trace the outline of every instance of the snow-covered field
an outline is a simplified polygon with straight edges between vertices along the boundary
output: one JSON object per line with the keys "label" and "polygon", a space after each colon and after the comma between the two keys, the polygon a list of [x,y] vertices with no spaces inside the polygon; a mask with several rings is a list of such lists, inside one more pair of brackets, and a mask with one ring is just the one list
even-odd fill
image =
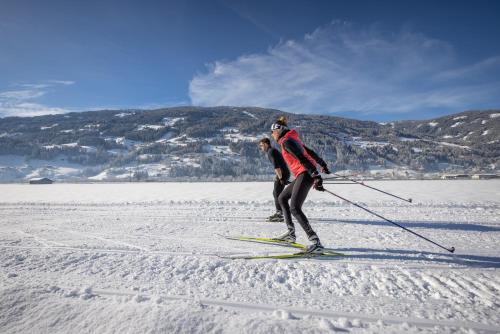
{"label": "snow-covered field", "polygon": [[[324,245],[349,255],[336,258],[281,260],[231,260],[218,257],[245,254],[280,254],[292,252],[289,248],[228,240],[218,235],[274,236],[285,231],[283,223],[265,223],[265,217],[273,213],[272,183],[179,183],[0,185],[0,333],[326,333],[333,332],[356,333],[500,333],[500,181],[487,181],[388,181],[369,184],[414,200],[413,204],[397,200],[358,185],[330,184],[326,187],[448,247],[457,247],[454,255],[327,194],[312,191],[304,208]],[[298,226],[298,242],[306,243],[304,234]]]}

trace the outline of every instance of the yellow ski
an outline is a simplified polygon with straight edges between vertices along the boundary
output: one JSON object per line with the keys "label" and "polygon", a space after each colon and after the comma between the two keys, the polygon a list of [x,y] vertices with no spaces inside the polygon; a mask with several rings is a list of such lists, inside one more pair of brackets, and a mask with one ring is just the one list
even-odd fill
{"label": "yellow ski", "polygon": [[254,255],[230,256],[220,256],[221,258],[230,259],[245,259],[249,260],[258,259],[298,259],[302,258],[306,259],[311,258],[318,258],[333,257],[346,256],[345,254],[334,252],[327,251],[320,253],[309,253],[301,252],[290,254],[265,255],[258,255],[252,256]]}
{"label": "yellow ski", "polygon": [[230,236],[220,235],[226,239],[252,242],[265,244],[276,245],[294,248],[302,249],[306,250],[307,246],[299,243],[292,243],[285,241],[272,238],[255,237],[241,236]]}

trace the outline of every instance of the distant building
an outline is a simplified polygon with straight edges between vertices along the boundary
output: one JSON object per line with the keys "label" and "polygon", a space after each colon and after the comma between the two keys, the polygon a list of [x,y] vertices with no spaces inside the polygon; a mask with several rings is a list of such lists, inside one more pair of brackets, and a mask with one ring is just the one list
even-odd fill
{"label": "distant building", "polygon": [[446,174],[441,176],[441,179],[468,179],[471,177],[467,174]]}
{"label": "distant building", "polygon": [[48,178],[34,178],[29,181],[30,184],[52,184],[54,181]]}
{"label": "distant building", "polygon": [[474,174],[473,176],[472,174],[472,179],[477,179],[475,180],[482,179],[494,179],[499,177],[498,175],[494,174]]}

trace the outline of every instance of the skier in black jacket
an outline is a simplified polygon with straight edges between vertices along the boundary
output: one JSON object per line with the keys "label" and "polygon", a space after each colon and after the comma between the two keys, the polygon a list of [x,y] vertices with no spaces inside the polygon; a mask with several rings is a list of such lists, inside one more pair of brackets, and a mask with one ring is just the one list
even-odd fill
{"label": "skier in black jacket", "polygon": [[285,187],[289,183],[290,173],[288,167],[283,158],[279,150],[271,146],[270,138],[264,138],[259,141],[259,146],[261,150],[267,154],[268,158],[272,164],[274,168],[276,175],[274,182],[274,186],[273,195],[276,209],[276,213],[268,217],[267,221],[274,222],[283,222],[284,219],[281,207],[278,198],[281,193]]}

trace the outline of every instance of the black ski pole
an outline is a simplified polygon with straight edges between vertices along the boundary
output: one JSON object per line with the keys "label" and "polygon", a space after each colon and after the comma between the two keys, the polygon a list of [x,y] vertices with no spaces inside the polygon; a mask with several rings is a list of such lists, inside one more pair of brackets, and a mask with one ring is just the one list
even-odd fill
{"label": "black ski pole", "polygon": [[342,178],[343,178],[352,182],[362,185],[371,189],[385,194],[399,199],[407,202],[412,203],[412,199],[411,198],[407,199],[401,197],[390,193],[374,187],[367,185],[362,182],[359,182],[355,180],[336,174],[332,174]]}
{"label": "black ski pole", "polygon": [[330,176],[332,177],[324,177],[321,179],[326,180],[336,180],[341,178],[343,177],[334,176]]}
{"label": "black ski pole", "polygon": [[323,190],[327,192],[329,192],[328,193],[345,201],[371,214],[403,229],[429,242],[435,245],[452,253],[455,251],[455,247],[448,248],[441,245],[415,232],[403,226],[384,217],[360,205],[338,195],[326,189]]}
{"label": "black ski pole", "polygon": [[344,180],[347,177],[351,177],[355,175],[341,176],[337,174],[332,174],[336,176],[330,176],[324,177],[321,179],[326,180],[335,180],[343,178]]}

